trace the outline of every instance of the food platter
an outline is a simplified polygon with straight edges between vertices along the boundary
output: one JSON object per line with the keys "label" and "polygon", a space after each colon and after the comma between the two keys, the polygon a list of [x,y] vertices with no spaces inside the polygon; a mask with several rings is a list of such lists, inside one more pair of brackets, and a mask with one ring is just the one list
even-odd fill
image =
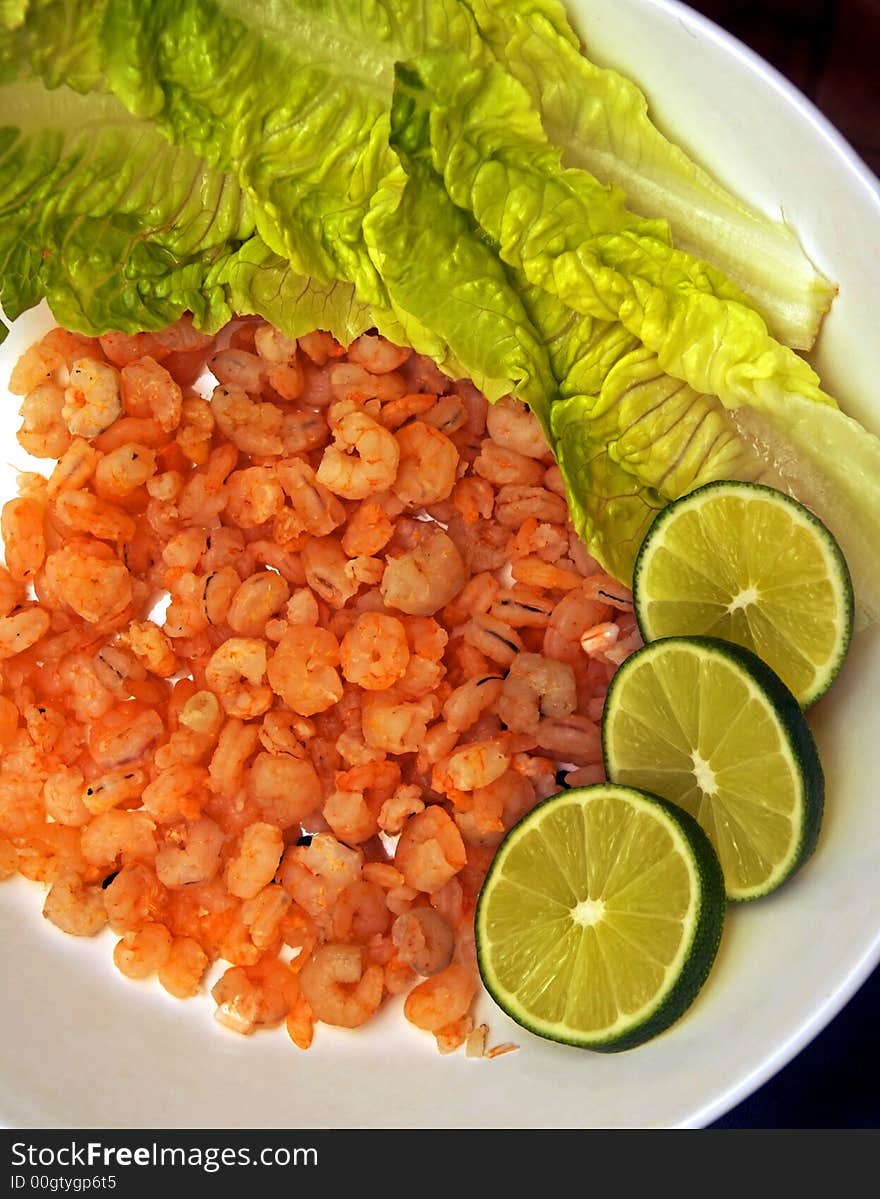
{"label": "food platter", "polygon": [[[295,1050],[280,1031],[239,1039],[211,1022],[207,996],[175,1003],[154,984],[132,985],[113,971],[107,934],[86,943],[65,936],[41,920],[39,895],[31,884],[10,881],[0,893],[0,935],[7,955],[0,1014],[6,1033],[0,1047],[0,1118],[5,1124],[58,1127],[699,1127],[711,1122],[778,1070],[831,1020],[880,960],[880,900],[875,883],[880,854],[880,812],[872,798],[880,754],[873,694],[880,663],[880,638],[876,628],[857,634],[843,675],[810,715],[827,776],[826,818],[818,850],[804,871],[774,897],[731,910],[712,977],[687,1017],[658,1039],[629,1053],[600,1056],[540,1041],[514,1026],[484,997],[479,1010],[495,1042],[513,1040],[520,1050],[489,1062],[437,1055],[431,1042],[406,1025],[394,1003],[368,1029],[351,1032],[324,1028],[307,1054]],[[570,1],[571,14],[594,60],[620,69],[644,87],[656,121],[730,188],[770,214],[784,213],[811,256],[841,289],[814,354],[828,390],[872,431],[880,431],[876,378],[880,364],[872,322],[880,294],[880,201],[876,181],[824,119],[769,67],[692,11],[666,0]],[[0,354],[0,376],[6,377],[17,355],[45,325],[45,313],[20,319]],[[16,401],[5,396],[1,425],[7,450],[0,491],[4,500],[14,488]]]}

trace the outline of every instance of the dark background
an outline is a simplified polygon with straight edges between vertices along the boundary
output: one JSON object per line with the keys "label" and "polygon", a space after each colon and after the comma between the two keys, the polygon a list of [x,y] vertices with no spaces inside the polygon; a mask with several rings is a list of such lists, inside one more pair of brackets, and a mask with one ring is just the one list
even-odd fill
{"label": "dark background", "polygon": [[[823,111],[874,171],[880,175],[880,0],[689,0],[690,4],[743,41],[780,70]],[[826,1030],[760,1090],[710,1127],[714,1128],[880,1128],[880,972],[879,968]]]}

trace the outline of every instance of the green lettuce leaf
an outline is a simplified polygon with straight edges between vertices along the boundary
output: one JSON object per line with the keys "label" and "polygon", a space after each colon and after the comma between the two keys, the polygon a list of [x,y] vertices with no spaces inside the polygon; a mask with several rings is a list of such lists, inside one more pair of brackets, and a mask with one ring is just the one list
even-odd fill
{"label": "green lettuce leaf", "polygon": [[524,88],[498,67],[476,71],[452,51],[422,55],[409,67],[406,82],[414,101],[427,109],[434,163],[455,203],[471,211],[505,262],[521,271],[530,282],[559,297],[570,308],[585,315],[619,321],[658,357],[663,370],[732,407],[774,405],[793,395],[832,405],[807,362],[771,336],[764,322],[712,268],[660,240],[651,225],[625,213],[617,192],[601,187],[586,171],[562,168],[559,150],[549,145]]}
{"label": "green lettuce leaf", "polygon": [[721,270],[755,303],[777,338],[795,349],[810,349],[837,290],[807,257],[794,231],[783,222],[770,220],[733,196],[657,129],[649,118],[646,97],[633,82],[614,71],[597,67],[584,55],[562,5],[554,0],[465,0],[502,66],[525,86],[540,114],[546,137],[562,150],[564,165],[584,168],[598,179],[621,187],[633,212],[667,219],[675,246]]}
{"label": "green lettuce leaf", "polygon": [[58,322],[93,335],[115,330],[160,329],[189,310],[199,328],[214,332],[235,314],[259,314],[293,337],[321,327],[347,344],[366,329],[381,324],[389,336],[401,337],[399,325],[358,301],[351,283],[325,283],[297,274],[254,233],[253,207],[232,176],[209,167],[184,147],[174,147],[151,123],[132,117],[112,96],[98,93],[82,96],[64,86],[49,91],[36,79],[0,88],[0,107],[7,123],[0,131],[0,304],[10,320],[46,298]]}
{"label": "green lettuce leaf", "polygon": [[427,162],[403,154],[398,176],[383,192],[364,225],[368,244],[388,289],[391,307],[415,349],[442,363],[449,352],[457,369],[447,372],[471,378],[491,401],[512,392],[529,405],[548,428],[549,407],[557,391],[545,349],[501,263],[478,234],[470,216],[452,204],[441,181]]}
{"label": "green lettuce leaf", "polygon": [[574,524],[596,558],[615,576],[630,583],[637,548],[656,510],[708,482],[729,479],[759,482],[778,488],[807,505],[828,526],[842,548],[852,574],[858,628],[880,619],[880,440],[836,408],[796,398],[777,408],[727,410],[715,397],[703,395],[662,372],[656,356],[640,347],[623,353],[607,373],[598,395],[573,394],[555,403],[551,412],[552,443],[565,480]]}
{"label": "green lettuce leaf", "polygon": [[[218,328],[230,315],[223,294],[208,282],[211,271],[254,232],[252,205],[232,178],[208,167],[186,147],[173,147],[151,123],[134,119],[112,96],[96,93],[81,95],[63,85],[50,91],[35,79],[0,87],[0,107],[4,122],[0,132],[0,305],[11,320],[46,296],[58,321],[91,334],[112,329],[161,328],[191,309],[202,327]],[[154,286],[186,274],[187,290]]]}
{"label": "green lettuce leaf", "polygon": [[75,86],[91,72],[91,86],[109,89],[133,115],[156,124],[176,144],[186,146],[210,166],[235,178],[252,203],[257,233],[271,250],[288,260],[295,272],[329,282],[338,279],[353,283],[362,302],[385,307],[388,298],[361,236],[363,221],[380,184],[398,165],[389,145],[389,120],[395,60],[432,45],[455,45],[467,62],[488,61],[489,53],[468,10],[456,0],[376,0],[366,7],[357,0],[276,0],[270,3],[214,0],[65,0],[66,23],[76,29],[77,56],[70,68],[50,61],[55,35],[49,21],[58,0],[30,0],[25,20],[15,32],[16,54],[51,86],[62,80]]}

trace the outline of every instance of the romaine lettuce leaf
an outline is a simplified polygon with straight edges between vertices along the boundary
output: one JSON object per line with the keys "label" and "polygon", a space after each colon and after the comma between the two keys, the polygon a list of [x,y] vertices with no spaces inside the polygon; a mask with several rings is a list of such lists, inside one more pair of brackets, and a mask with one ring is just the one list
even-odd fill
{"label": "romaine lettuce leaf", "polygon": [[[3,126],[0,130],[0,305],[11,320],[46,296],[58,321],[93,334],[111,329],[161,328],[190,308],[203,327],[219,327],[230,315],[222,292],[210,286],[209,273],[254,232],[252,205],[232,178],[208,167],[187,148],[172,146],[152,123],[134,119],[112,96],[96,93],[81,95],[63,85],[50,91],[35,79],[0,87]],[[154,286],[184,272],[188,281],[187,292]]]}
{"label": "romaine lettuce leaf", "polygon": [[572,520],[591,552],[614,575],[629,584],[640,541],[659,508],[707,482],[726,479],[761,482],[786,492],[813,510],[835,535],[848,561],[853,580],[858,628],[880,619],[880,440],[833,406],[790,396],[785,404],[727,409],[716,397],[703,395],[663,372],[656,358],[620,326],[576,315],[554,298],[514,274],[530,320],[546,344],[561,398],[552,404],[550,441],[565,479]]}
{"label": "romaine lettuce leaf", "polygon": [[415,349],[440,361],[449,352],[458,368],[459,377],[467,375],[492,401],[512,392],[529,405],[546,427],[557,386],[542,340],[531,325],[527,311],[503,264],[480,236],[470,215],[453,205],[440,179],[422,153],[418,137],[424,126],[408,125],[405,106],[395,110],[395,143],[401,162],[397,175],[382,190],[365,223],[364,232],[374,260],[387,286],[391,307]]}
{"label": "romaine lettuce leaf", "polygon": [[163,327],[188,310],[199,328],[214,331],[236,314],[258,313],[293,337],[320,326],[347,344],[366,329],[382,323],[390,336],[401,336],[399,325],[358,301],[351,283],[324,283],[293,273],[289,262],[270,251],[256,234],[251,204],[232,176],[209,167],[184,147],[174,147],[152,123],[134,118],[109,94],[80,95],[63,85],[50,91],[33,78],[0,88],[0,108],[7,123],[0,132],[0,305],[11,320],[46,297],[57,321],[88,333]]}
{"label": "romaine lettuce leaf", "polygon": [[560,151],[548,143],[525,90],[499,67],[473,71],[454,51],[423,54],[408,67],[406,83],[412,97],[427,110],[434,163],[455,203],[472,212],[503,260],[579,313],[619,321],[659,358],[662,369],[701,392],[717,395],[727,407],[775,405],[792,395],[831,405],[808,363],[772,337],[760,315],[737,297],[736,290],[711,268],[660,240],[650,222],[639,222],[625,211],[618,192],[604,188],[583,171],[561,167]]}
{"label": "romaine lettuce leaf", "polygon": [[540,114],[547,139],[562,149],[564,165],[585,168],[603,182],[617,184],[625,193],[628,207],[639,214],[667,219],[675,246],[725,272],[754,302],[777,338],[795,349],[810,349],[837,289],[808,259],[793,229],[754,211],[728,192],[657,129],[649,118],[646,97],[632,81],[588,61],[558,0],[465,0],[503,67],[523,84]]}
{"label": "romaine lettuce leaf", "polygon": [[[456,0],[376,0],[366,7],[357,0],[277,0],[272,4],[223,0],[65,0],[64,19],[76,29],[77,59],[70,69],[80,81],[87,62],[94,86],[110,89],[132,114],[155,124],[176,144],[185,145],[208,165],[234,177],[251,201],[257,233],[271,250],[288,260],[294,271],[327,282],[338,279],[353,283],[362,302],[385,307],[388,297],[363,242],[362,225],[375,193],[397,164],[388,142],[394,61],[431,44],[454,45],[467,61],[488,61],[490,55],[468,10]],[[58,36],[49,21],[58,0],[31,0],[24,23],[15,31],[16,54],[49,84],[71,80],[46,51]]]}

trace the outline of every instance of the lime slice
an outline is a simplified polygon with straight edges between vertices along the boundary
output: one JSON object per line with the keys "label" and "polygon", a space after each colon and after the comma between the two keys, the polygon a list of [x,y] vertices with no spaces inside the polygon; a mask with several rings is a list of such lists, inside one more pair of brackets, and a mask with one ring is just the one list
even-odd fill
{"label": "lime slice", "polygon": [[795,698],[772,671],[752,653],[729,643],[709,638],[666,638],[649,644],[626,660],[611,681],[603,717],[603,748],[607,777],[618,783],[650,790],[681,806],[698,820],[716,849],[723,871],[728,899],[751,900],[775,889],[801,866],[815,847],[822,816],[824,789],[823,774],[813,738]]}
{"label": "lime slice", "polygon": [[838,673],[850,643],[853,615],[853,590],[846,562],[832,534],[810,511],[781,492],[762,485],[733,482],[707,484],[668,506],[653,522],[642,545],[634,569],[634,595],[637,620],[645,642],[674,635],[708,635],[731,641],[753,651],[781,677],[804,708],[824,693]]}
{"label": "lime slice", "polygon": [[480,894],[476,915],[476,943],[480,973],[491,996],[515,1021],[543,1038],[607,1052],[633,1048],[666,1029],[688,1009],[709,973],[720,939],[725,909],[723,881],[715,853],[699,826],[685,813],[662,800],[627,787],[601,784],[570,790],[544,801],[517,823],[499,847]]}

